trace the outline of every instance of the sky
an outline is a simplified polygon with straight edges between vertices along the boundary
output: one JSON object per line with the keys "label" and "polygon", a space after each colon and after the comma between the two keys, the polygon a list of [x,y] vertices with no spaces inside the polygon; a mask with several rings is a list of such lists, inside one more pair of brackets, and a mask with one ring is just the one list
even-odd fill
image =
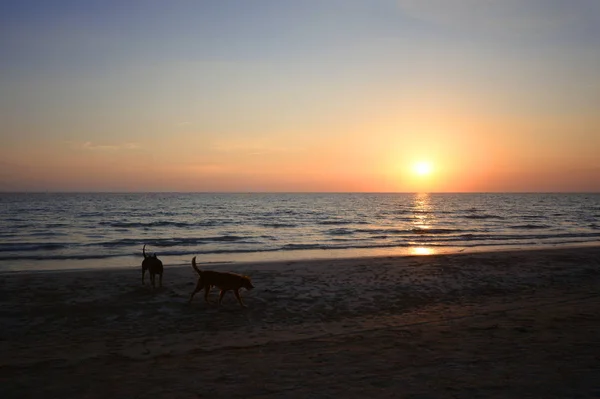
{"label": "sky", "polygon": [[78,1],[14,1],[0,1],[0,191],[371,192],[600,192],[600,0],[360,0]]}

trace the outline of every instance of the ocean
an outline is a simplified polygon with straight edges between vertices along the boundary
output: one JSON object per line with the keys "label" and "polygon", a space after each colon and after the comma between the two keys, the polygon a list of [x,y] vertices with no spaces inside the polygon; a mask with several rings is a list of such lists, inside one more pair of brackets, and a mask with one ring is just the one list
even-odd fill
{"label": "ocean", "polygon": [[157,253],[166,266],[188,264],[194,255],[201,263],[255,261],[382,255],[421,255],[489,249],[543,247],[577,244],[600,244],[600,194],[494,194],[314,193],[301,194],[252,193],[1,193],[0,201],[0,271],[117,267],[140,267],[144,243],[148,252]]}

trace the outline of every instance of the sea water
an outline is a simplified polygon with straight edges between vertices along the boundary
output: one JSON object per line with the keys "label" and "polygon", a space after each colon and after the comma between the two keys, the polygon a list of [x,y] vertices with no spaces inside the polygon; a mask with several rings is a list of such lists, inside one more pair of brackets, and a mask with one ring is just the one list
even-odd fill
{"label": "sea water", "polygon": [[304,194],[252,193],[1,193],[0,198],[0,271],[129,266],[140,266],[142,246],[146,244],[146,252],[156,253],[167,264],[188,264],[194,255],[201,262],[229,262],[317,258],[388,254],[430,254],[482,249],[521,248],[600,243],[600,194],[432,194],[310,193]]}

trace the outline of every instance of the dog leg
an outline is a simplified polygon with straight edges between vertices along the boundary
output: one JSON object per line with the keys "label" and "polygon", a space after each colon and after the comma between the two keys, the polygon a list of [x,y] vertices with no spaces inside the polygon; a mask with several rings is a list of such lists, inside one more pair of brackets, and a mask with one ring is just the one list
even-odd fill
{"label": "dog leg", "polygon": [[210,304],[210,302],[208,298],[211,288],[210,284],[205,286],[205,294],[204,296],[206,303]]}
{"label": "dog leg", "polygon": [[220,292],[218,304],[221,305],[222,300],[224,296],[224,295],[226,292],[225,290],[221,290]]}
{"label": "dog leg", "polygon": [[155,282],[155,275],[154,273],[150,273],[150,277],[152,285],[152,288],[155,289],[156,289]]}
{"label": "dog leg", "polygon": [[234,292],[237,299],[242,307],[247,307],[243,302],[239,293],[239,289],[234,290]]}
{"label": "dog leg", "polygon": [[163,277],[162,272],[159,276],[159,288],[162,288],[162,275]]}
{"label": "dog leg", "polygon": [[143,269],[142,270],[142,285],[145,285],[145,271],[147,270]]}
{"label": "dog leg", "polygon": [[201,282],[202,281],[198,281],[197,285],[196,286],[189,299],[188,303],[191,303],[193,299],[194,295],[202,289]]}

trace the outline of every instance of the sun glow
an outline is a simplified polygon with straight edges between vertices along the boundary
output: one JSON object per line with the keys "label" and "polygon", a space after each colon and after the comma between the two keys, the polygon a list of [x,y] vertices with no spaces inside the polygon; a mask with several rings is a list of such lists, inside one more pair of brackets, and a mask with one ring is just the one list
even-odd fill
{"label": "sun glow", "polygon": [[423,162],[418,162],[413,165],[413,172],[418,175],[421,176],[425,176],[430,175],[433,169],[431,163],[422,161]]}

